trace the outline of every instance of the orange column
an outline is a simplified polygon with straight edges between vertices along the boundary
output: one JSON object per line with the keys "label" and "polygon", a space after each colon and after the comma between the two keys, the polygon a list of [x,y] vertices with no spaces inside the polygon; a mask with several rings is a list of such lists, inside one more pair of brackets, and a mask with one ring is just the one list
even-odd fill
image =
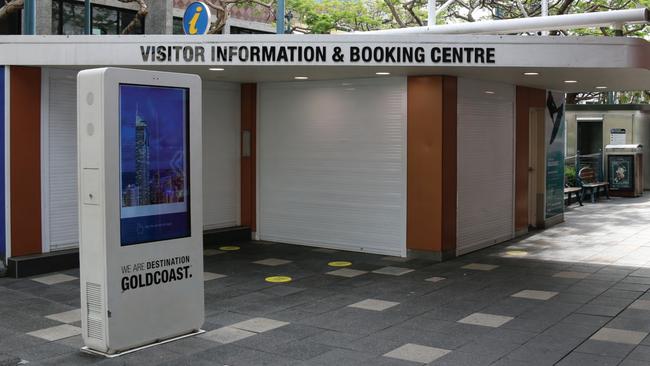
{"label": "orange column", "polygon": [[10,190],[11,206],[10,210],[11,218],[11,256],[18,256],[41,253],[42,249],[41,224],[41,189],[40,142],[41,72],[40,68],[29,67],[11,66],[10,71]]}
{"label": "orange column", "polygon": [[437,76],[417,76],[408,78],[407,123],[407,248],[412,250],[432,252],[441,259],[455,255],[456,241],[456,78]]}
{"label": "orange column", "polygon": [[241,225],[250,227],[252,231],[256,231],[256,129],[257,85],[254,83],[241,84],[241,173]]}

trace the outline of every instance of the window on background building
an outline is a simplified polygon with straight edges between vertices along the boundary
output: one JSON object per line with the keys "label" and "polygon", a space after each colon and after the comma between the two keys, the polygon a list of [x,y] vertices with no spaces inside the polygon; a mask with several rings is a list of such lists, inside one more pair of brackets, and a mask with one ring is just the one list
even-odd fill
{"label": "window on background building", "polygon": [[273,32],[270,32],[261,30],[246,28],[235,26],[230,26],[230,34],[273,34]]}
{"label": "window on background building", "polygon": [[[8,35],[21,34],[22,32],[21,23],[22,25],[22,14],[19,10],[18,12],[11,14],[6,17],[4,21],[0,22],[0,34],[4,35]],[[3,2],[0,2],[0,5],[3,5]]]}
{"label": "window on background building", "polygon": [[173,20],[173,34],[184,34],[183,23],[183,18],[179,17],[174,17]]}
{"label": "window on background building", "polygon": [[[84,34],[84,21],[85,7],[83,2],[71,0],[52,0],[52,34],[69,35]],[[115,34],[121,34],[122,29],[128,25],[136,15],[136,11],[130,10],[91,4],[92,34],[96,35]],[[129,34],[144,34],[144,22],[132,32]]]}

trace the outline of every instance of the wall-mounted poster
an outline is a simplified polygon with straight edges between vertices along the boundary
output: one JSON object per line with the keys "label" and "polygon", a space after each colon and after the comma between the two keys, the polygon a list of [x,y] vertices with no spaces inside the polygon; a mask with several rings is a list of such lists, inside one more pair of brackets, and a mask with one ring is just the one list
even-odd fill
{"label": "wall-mounted poster", "polygon": [[188,123],[189,91],[184,88],[123,84],[119,84],[120,134],[121,214],[120,221],[122,246],[180,238],[190,236],[190,222],[188,172]]}
{"label": "wall-mounted poster", "polygon": [[622,128],[612,128],[614,129],[610,129],[610,144],[613,145],[622,145],[626,143],[626,129]]}
{"label": "wall-mounted poster", "polygon": [[632,191],[634,188],[634,155],[608,155],[608,173],[610,186],[609,189],[615,191]]}
{"label": "wall-mounted poster", "polygon": [[548,91],[547,96],[545,118],[546,169],[546,195],[545,216],[548,218],[564,213],[564,159],[565,137],[565,94],[561,93]]}

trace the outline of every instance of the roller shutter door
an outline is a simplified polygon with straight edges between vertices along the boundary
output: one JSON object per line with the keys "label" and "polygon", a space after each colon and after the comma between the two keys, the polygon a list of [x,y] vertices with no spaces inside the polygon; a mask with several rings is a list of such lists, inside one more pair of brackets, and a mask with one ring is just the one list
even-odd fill
{"label": "roller shutter door", "polygon": [[[45,118],[44,175],[44,213],[45,239],[51,251],[74,248],[78,247],[77,166],[76,115],[76,82],[74,73],[61,70],[51,69],[45,72],[49,84],[47,88]],[[203,144],[204,228],[209,229],[235,226],[239,224],[240,154],[239,150],[240,112],[240,93],[238,84],[204,82],[203,95]]]}
{"label": "roller shutter door", "polygon": [[235,226],[239,224],[240,210],[240,103],[241,96],[239,84],[203,82],[203,195],[204,229],[211,229]]}
{"label": "roller shutter door", "polygon": [[260,88],[259,121],[258,125],[259,141],[259,214],[258,236],[265,240],[394,255],[406,255],[406,78],[388,78],[368,80],[279,83],[262,84]]}
{"label": "roller shutter door", "polygon": [[66,71],[53,69],[46,72],[43,77],[48,77],[49,84],[47,88],[48,94],[45,99],[47,117],[45,121],[47,125],[46,132],[46,162],[47,176],[44,180],[46,192],[46,205],[45,212],[48,216],[45,221],[47,225],[47,239],[50,251],[74,248],[78,247],[78,204],[77,185],[76,90],[76,80],[75,73]]}
{"label": "roller shutter door", "polygon": [[457,251],[459,255],[507,240],[514,236],[514,111],[515,90],[512,85],[458,78],[458,159],[457,174],[458,180]]}

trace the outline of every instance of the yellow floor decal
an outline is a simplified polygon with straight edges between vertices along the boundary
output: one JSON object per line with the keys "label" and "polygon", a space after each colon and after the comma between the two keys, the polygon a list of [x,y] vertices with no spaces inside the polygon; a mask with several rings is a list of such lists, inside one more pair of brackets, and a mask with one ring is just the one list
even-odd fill
{"label": "yellow floor decal", "polygon": [[268,277],[265,279],[267,282],[274,283],[284,283],[289,282],[293,279],[291,277],[285,276],[270,276],[272,277]]}
{"label": "yellow floor decal", "polygon": [[218,250],[229,251],[233,251],[240,250],[240,247],[238,246],[223,246],[218,248],[220,249]]}
{"label": "yellow floor decal", "polygon": [[525,256],[529,253],[528,252],[519,250],[512,250],[506,252],[506,255],[511,256],[517,256],[515,257]]}
{"label": "yellow floor decal", "polygon": [[344,267],[351,266],[352,264],[351,262],[347,261],[333,261],[328,263],[328,265],[332,267]]}

